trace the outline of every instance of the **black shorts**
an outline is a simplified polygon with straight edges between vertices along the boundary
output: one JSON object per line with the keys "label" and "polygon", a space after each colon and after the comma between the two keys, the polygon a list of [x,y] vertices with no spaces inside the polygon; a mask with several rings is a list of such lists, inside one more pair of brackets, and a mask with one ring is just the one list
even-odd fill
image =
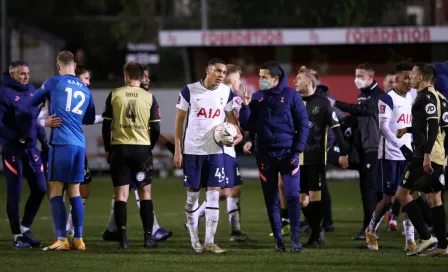
{"label": "black shorts", "polygon": [[84,169],[84,182],[81,184],[88,184],[93,181],[92,180],[92,179],[90,171],[88,164],[87,156],[86,158],[85,156]]}
{"label": "black shorts", "polygon": [[300,165],[300,187],[301,193],[307,193],[310,191],[321,191],[322,183],[325,182],[326,174],[326,165],[311,164],[309,165]]}
{"label": "black shorts", "polygon": [[443,166],[436,164],[432,162],[431,165],[434,170],[433,174],[428,174],[424,172],[423,165],[423,160],[412,160],[406,165],[403,178],[401,180],[400,186],[409,190],[418,191],[426,193],[432,193],[442,191],[444,191],[445,185],[445,179]]}
{"label": "black shorts", "polygon": [[150,146],[142,145],[112,145],[109,155],[110,167],[110,171],[114,187],[129,185],[141,188],[152,183],[153,167],[153,159]]}

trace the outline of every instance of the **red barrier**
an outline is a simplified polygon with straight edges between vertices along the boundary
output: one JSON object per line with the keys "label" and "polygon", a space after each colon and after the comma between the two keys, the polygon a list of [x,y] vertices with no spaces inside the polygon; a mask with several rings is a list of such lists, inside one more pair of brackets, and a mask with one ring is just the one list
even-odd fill
{"label": "red barrier", "polygon": [[[326,76],[319,76],[319,80],[322,82],[320,83],[326,85],[329,87],[331,95],[337,100],[353,103],[357,103],[357,96],[359,95],[359,91],[356,87],[354,83],[354,76],[345,75],[341,75],[333,76],[330,75]],[[259,76],[242,76],[242,86],[247,85],[249,92],[253,92],[259,89]],[[293,82],[296,76],[289,76],[289,86],[294,88]],[[382,79],[377,78],[377,80],[382,88]]]}

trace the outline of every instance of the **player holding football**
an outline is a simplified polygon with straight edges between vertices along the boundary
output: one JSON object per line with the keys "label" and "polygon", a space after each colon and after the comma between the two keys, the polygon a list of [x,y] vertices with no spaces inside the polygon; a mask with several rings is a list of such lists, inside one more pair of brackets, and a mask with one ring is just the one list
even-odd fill
{"label": "player holding football", "polygon": [[322,191],[322,185],[325,181],[326,169],[327,139],[329,126],[334,132],[337,143],[340,149],[339,164],[344,169],[348,167],[348,157],[344,142],[344,137],[335,111],[328,99],[316,93],[316,89],[317,85],[316,80],[311,71],[303,67],[300,70],[295,80],[295,87],[302,97],[308,113],[309,121],[310,131],[306,147],[300,158],[300,199],[302,210],[309,223],[311,230],[311,234],[308,241],[304,246],[307,247],[320,248],[325,247],[324,233],[321,224],[323,218]]}
{"label": "player holding football", "polygon": [[[412,135],[408,134],[398,140],[396,137],[397,130],[411,125],[412,115],[411,110],[412,106],[411,85],[410,79],[413,63],[407,62],[400,62],[395,66],[396,87],[383,95],[378,102],[379,110],[379,119],[380,139],[378,159],[377,191],[383,193],[383,198],[377,205],[368,227],[365,231],[366,235],[366,245],[369,250],[378,250],[377,234],[377,230],[384,214],[395,201],[395,193],[402,177],[406,162],[412,158]],[[402,213],[403,223],[406,240],[405,250],[409,251],[415,248],[416,244],[414,240],[414,228],[410,220],[408,220],[406,213]]]}
{"label": "player holding football", "polygon": [[[115,201],[115,197],[113,197],[111,207],[108,226],[104,232],[102,236],[104,241],[119,241],[119,237],[115,221],[114,208]],[[157,242],[164,241],[168,239],[173,235],[173,231],[168,231],[160,227],[154,212],[154,219],[152,233],[153,237]],[[142,81],[140,87],[149,92],[150,80],[150,74],[149,68],[145,66]],[[161,144],[166,147],[174,154],[174,145],[161,135],[160,134],[158,141]],[[140,200],[137,189],[131,183],[131,187],[133,187],[137,205],[140,210]]]}
{"label": "player holding football", "polygon": [[[400,201],[404,211],[408,216],[420,236],[421,241],[414,249],[407,253],[408,256],[416,255],[422,253],[427,249],[437,244],[437,249],[430,253],[433,256],[448,255],[446,236],[446,214],[441,198],[441,192],[444,188],[445,182],[443,166],[446,160],[444,147],[445,131],[439,127],[446,126],[444,120],[447,113],[442,113],[442,103],[446,103],[432,86],[435,76],[435,70],[431,65],[424,63],[416,63],[411,74],[411,83],[412,87],[417,89],[418,94],[412,107],[412,126],[402,129],[397,130],[397,137],[401,137],[405,132],[412,133],[414,152],[412,160],[406,165],[403,177],[395,195]],[[424,222],[421,211],[416,202],[412,198],[411,191],[420,191],[425,192],[430,206],[433,219],[433,229],[435,237],[431,236],[430,232]]]}
{"label": "player holding football", "polygon": [[[248,237],[243,233],[241,232],[240,225],[240,204],[239,199],[241,192],[242,178],[240,175],[238,164],[236,160],[236,155],[234,146],[229,147],[223,145],[225,170],[225,185],[221,192],[221,200],[227,199],[227,209],[229,216],[229,222],[231,226],[231,241],[245,241]],[[241,82],[240,78],[241,68],[232,64],[227,64],[227,75],[224,81],[225,85],[231,88],[234,93],[238,93],[240,88]],[[235,95],[232,102],[232,108],[236,116],[237,116],[242,104],[241,98],[237,95]],[[205,211],[207,204],[205,200],[199,208],[199,217],[201,218],[205,216]],[[223,115],[223,121],[225,121],[225,116]]]}
{"label": "player holding football", "polygon": [[[58,234],[58,239],[51,245],[43,250],[67,250],[71,249],[86,250],[82,237],[84,218],[84,208],[80,194],[80,184],[84,181],[85,139],[82,129],[82,124],[93,124],[95,120],[95,109],[92,96],[89,89],[75,75],[76,64],[72,53],[68,51],[61,51],[57,57],[57,67],[60,75],[49,78],[36,93],[30,102],[31,106],[36,106],[48,99],[50,100],[50,114],[62,118],[62,123],[60,127],[52,128],[50,143],[47,180],[50,201],[51,205],[53,221]],[[64,184],[67,184],[67,193],[72,207],[74,230],[74,238],[70,246],[65,225],[67,218],[63,197]]]}
{"label": "player holding football", "polygon": [[[224,113],[228,123],[238,126],[232,107],[232,103],[234,95],[231,89],[222,83],[227,73],[227,66],[223,60],[215,58],[208,62],[205,79],[195,83],[189,84],[182,88],[178,99],[175,126],[175,152],[173,161],[175,166],[184,170],[184,185],[187,189],[187,200],[185,206],[187,221],[187,225],[190,235],[192,247],[198,253],[205,251],[216,253],[223,253],[227,251],[215,244],[214,237],[217,229],[219,218],[219,198],[221,188],[225,186],[224,154],[221,146],[216,144],[214,138],[214,128],[222,122]],[[204,245],[201,244],[198,234],[199,198],[201,187],[207,187],[206,198],[207,206],[205,211],[206,225],[206,231]],[[241,132],[237,129],[237,136],[230,145],[235,145],[242,140]],[[186,126],[184,130],[184,121],[187,117]]]}

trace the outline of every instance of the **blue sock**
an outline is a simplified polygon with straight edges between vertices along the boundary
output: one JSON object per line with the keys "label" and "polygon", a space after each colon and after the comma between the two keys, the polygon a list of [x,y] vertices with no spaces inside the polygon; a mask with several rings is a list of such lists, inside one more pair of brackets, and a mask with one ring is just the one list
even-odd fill
{"label": "blue sock", "polygon": [[72,208],[72,217],[74,229],[74,239],[78,239],[82,238],[83,231],[84,217],[84,206],[82,200],[83,199],[79,196],[70,199],[70,203]]}
{"label": "blue sock", "polygon": [[300,217],[300,197],[298,196],[294,196],[290,197],[287,197],[288,212],[290,220],[290,226],[291,242],[294,243],[298,244],[299,242]]}
{"label": "blue sock", "polygon": [[50,201],[53,220],[58,236],[59,239],[63,238],[67,238],[67,232],[65,227],[67,214],[66,215],[66,211],[62,196],[55,196],[57,197],[53,197]]}

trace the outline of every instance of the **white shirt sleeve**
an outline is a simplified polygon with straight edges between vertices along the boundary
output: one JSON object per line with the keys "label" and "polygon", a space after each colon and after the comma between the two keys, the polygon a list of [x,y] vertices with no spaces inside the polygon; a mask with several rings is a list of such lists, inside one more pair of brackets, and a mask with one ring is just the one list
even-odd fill
{"label": "white shirt sleeve", "polygon": [[224,106],[224,111],[229,112],[233,111],[234,110],[233,105],[235,103],[233,103],[235,95],[231,89],[229,89],[229,95],[227,103],[225,107]]}
{"label": "white shirt sleeve", "polygon": [[188,111],[190,104],[190,91],[188,87],[189,86],[184,86],[181,91],[179,95],[178,100],[176,106],[177,109],[185,111]]}
{"label": "white shirt sleeve", "polygon": [[[379,127],[381,135],[388,141],[393,144],[398,148],[400,148],[402,144],[400,143],[394,134],[390,129],[389,125],[391,117],[392,111],[393,110],[390,106],[391,102],[388,100],[393,101],[392,100],[388,94],[388,98],[385,99],[381,98],[378,103],[379,107]],[[393,103],[392,106],[393,108]]]}
{"label": "white shirt sleeve", "polygon": [[45,127],[45,121],[49,115],[49,107],[48,109],[49,104],[49,100],[47,98],[45,102],[45,103],[41,108],[38,118],[37,117],[37,122],[41,127]]}

